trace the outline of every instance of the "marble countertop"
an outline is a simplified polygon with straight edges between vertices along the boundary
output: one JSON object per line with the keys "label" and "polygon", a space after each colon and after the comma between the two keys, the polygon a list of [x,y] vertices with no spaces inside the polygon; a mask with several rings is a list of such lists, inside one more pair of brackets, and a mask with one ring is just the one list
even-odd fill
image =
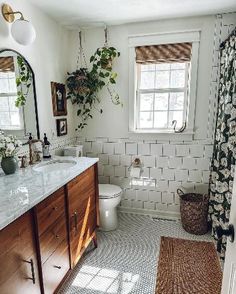
{"label": "marble countertop", "polygon": [[64,185],[100,160],[96,158],[79,157],[81,158],[67,157],[56,157],[53,159],[70,159],[75,160],[77,164],[68,169],[60,170],[48,173],[36,171],[31,166],[24,169],[19,169],[14,175],[8,175],[0,174],[0,230],[2,229],[19,217]]}

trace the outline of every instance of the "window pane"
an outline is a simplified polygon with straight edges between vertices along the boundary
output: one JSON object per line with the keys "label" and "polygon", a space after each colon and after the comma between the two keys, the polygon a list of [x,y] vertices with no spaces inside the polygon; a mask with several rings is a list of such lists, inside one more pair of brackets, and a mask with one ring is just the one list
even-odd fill
{"label": "window pane", "polygon": [[12,93],[17,93],[16,80],[15,78],[10,78],[9,81],[9,92]]}
{"label": "window pane", "polygon": [[141,77],[140,88],[143,89],[153,89],[154,87],[154,82],[155,72],[141,72]]}
{"label": "window pane", "polygon": [[140,112],[140,128],[152,128],[153,126],[153,113],[151,112]]}
{"label": "window pane", "polygon": [[10,113],[11,121],[11,125],[15,126],[20,127],[20,117],[19,112],[12,112]]}
{"label": "window pane", "polygon": [[9,112],[0,112],[0,128],[6,126],[10,126],[10,117]]}
{"label": "window pane", "polygon": [[185,69],[186,65],[186,63],[184,62],[182,63],[172,63],[171,65],[171,69]]}
{"label": "window pane", "polygon": [[9,97],[0,97],[0,112],[5,111],[9,111],[8,98]]}
{"label": "window pane", "polygon": [[168,106],[168,95],[170,94],[166,93],[157,93],[159,94],[155,94],[155,110],[167,110]]}
{"label": "window pane", "polygon": [[158,63],[160,64],[156,64],[156,68],[157,72],[159,70],[169,70],[170,68],[170,64],[168,63]]}
{"label": "window pane", "polygon": [[169,71],[157,71],[156,74],[156,83],[155,87],[160,89],[163,88],[168,88],[169,86]]}
{"label": "window pane", "polygon": [[141,66],[141,71],[155,71],[155,64],[144,64],[142,65]]}
{"label": "window pane", "polygon": [[184,92],[179,92],[181,93],[170,93],[170,102],[169,109],[172,110],[183,110],[184,108]]}
{"label": "window pane", "polygon": [[159,111],[154,113],[154,128],[166,128],[167,126],[167,111],[162,111],[164,112],[160,111],[159,113]]}
{"label": "window pane", "polygon": [[183,70],[174,70],[172,71],[171,72],[171,87],[177,88],[180,87],[184,87],[185,85],[185,71]]}
{"label": "window pane", "polygon": [[19,112],[19,107],[18,109],[15,105],[15,103],[17,96],[10,96],[12,97],[8,97],[9,101],[9,103],[10,111],[14,111]]}
{"label": "window pane", "polygon": [[3,78],[1,79],[0,80],[0,93],[9,93],[9,90],[8,79]]}
{"label": "window pane", "polygon": [[151,94],[140,94],[140,110],[143,111],[152,111],[153,109],[153,103],[154,97],[153,99],[154,94],[150,93]]}
{"label": "window pane", "polygon": [[168,126],[169,128],[173,128],[172,121],[175,120],[177,121],[176,127],[177,129],[183,126],[183,111],[170,111],[169,114],[169,121]]}

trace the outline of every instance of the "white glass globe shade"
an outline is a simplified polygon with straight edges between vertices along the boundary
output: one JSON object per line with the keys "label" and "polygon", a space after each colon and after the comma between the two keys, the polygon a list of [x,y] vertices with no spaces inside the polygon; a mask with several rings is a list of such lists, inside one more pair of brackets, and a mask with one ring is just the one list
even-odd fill
{"label": "white glass globe shade", "polygon": [[17,42],[22,45],[27,45],[32,44],[36,37],[36,33],[35,30],[33,26],[30,22],[26,20],[18,19],[12,24],[11,31],[12,36],[15,40]]}

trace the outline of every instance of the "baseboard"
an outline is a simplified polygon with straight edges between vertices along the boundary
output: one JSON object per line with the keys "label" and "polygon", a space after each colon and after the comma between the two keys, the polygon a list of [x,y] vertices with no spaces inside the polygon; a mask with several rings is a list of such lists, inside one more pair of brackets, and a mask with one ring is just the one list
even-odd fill
{"label": "baseboard", "polygon": [[147,215],[153,217],[170,220],[179,220],[180,218],[180,213],[174,212],[169,212],[154,210],[141,209],[124,207],[118,207],[118,210],[121,212],[126,213],[130,213],[142,215]]}

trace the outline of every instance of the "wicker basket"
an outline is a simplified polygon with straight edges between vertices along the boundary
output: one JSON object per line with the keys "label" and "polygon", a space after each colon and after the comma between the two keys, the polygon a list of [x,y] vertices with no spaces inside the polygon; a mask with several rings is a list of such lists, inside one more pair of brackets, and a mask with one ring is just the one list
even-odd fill
{"label": "wicker basket", "polygon": [[208,211],[209,195],[205,194],[205,195],[194,193],[187,193],[185,194],[180,188],[176,191],[180,198],[180,208],[182,227],[183,225],[184,230],[192,234],[198,235],[202,235],[208,232],[208,223],[207,219]]}

